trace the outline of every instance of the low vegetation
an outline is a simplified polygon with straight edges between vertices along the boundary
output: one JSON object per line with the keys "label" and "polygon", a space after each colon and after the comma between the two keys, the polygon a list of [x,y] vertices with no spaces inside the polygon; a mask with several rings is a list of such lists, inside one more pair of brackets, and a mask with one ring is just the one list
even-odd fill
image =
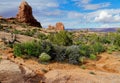
{"label": "low vegetation", "polygon": [[[120,34],[116,32],[114,33],[102,33],[95,34],[97,33],[89,34],[81,34],[81,35],[77,37],[73,34],[75,33],[65,31],[61,31],[57,33],[51,33],[51,34],[47,36],[43,34],[40,33],[38,36],[38,38],[41,40],[37,41],[34,41],[23,43],[14,44],[13,48],[14,50],[14,54],[17,56],[23,57],[24,56],[33,57],[37,57],[40,61],[41,62],[48,62],[52,61],[63,62],[67,62],[73,64],[79,64],[83,63],[85,58],[91,59],[92,60],[96,60],[98,55],[99,54],[105,52],[111,53],[115,51],[119,51],[120,49]],[[80,32],[78,33],[82,33],[84,32]]]}

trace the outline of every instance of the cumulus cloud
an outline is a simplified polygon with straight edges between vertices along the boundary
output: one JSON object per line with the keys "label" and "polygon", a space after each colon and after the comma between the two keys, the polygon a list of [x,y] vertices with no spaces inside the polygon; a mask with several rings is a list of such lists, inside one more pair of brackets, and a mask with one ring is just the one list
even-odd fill
{"label": "cumulus cloud", "polygon": [[105,23],[116,22],[120,22],[120,15],[118,14],[115,15],[110,13],[109,15],[109,13],[105,11],[101,11],[99,15],[96,17],[95,18],[95,22],[101,22]]}

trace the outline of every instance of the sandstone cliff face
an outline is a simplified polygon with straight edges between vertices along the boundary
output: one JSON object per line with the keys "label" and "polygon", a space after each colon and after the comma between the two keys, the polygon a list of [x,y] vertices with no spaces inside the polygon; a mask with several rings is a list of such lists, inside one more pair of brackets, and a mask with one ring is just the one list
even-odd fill
{"label": "sandstone cliff face", "polygon": [[56,24],[56,29],[59,30],[64,30],[64,27],[63,23],[59,22],[57,23]]}
{"label": "sandstone cliff face", "polygon": [[64,26],[64,24],[60,22],[59,22],[55,24],[57,25],[55,26],[53,26],[49,25],[48,28],[50,30],[59,30],[60,31],[65,29]]}
{"label": "sandstone cliff face", "polygon": [[20,22],[27,23],[32,26],[42,27],[40,23],[33,17],[32,13],[32,9],[30,5],[25,1],[24,1],[20,4],[18,13],[16,17],[16,19]]}

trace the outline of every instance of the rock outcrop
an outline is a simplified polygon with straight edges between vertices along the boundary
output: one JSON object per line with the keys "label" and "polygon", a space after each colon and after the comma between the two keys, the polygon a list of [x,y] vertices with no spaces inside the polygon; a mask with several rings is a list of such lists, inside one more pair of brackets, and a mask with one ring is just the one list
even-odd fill
{"label": "rock outcrop", "polygon": [[120,83],[120,79],[118,78],[120,78],[120,74],[110,73],[98,71],[86,70],[87,71],[83,70],[77,69],[79,70],[74,69],[76,70],[53,70],[49,72],[46,74],[45,75],[46,79],[45,83]]}
{"label": "rock outcrop", "polygon": [[25,1],[24,1],[20,4],[18,13],[16,17],[16,18],[19,22],[26,23],[27,23],[32,26],[42,27],[40,23],[40,22],[37,21],[34,17],[32,13],[32,9],[30,5]]}
{"label": "rock outcrop", "polygon": [[0,16],[0,20],[1,19],[4,17]]}
{"label": "rock outcrop", "polygon": [[56,24],[56,29],[59,30],[64,30],[64,27],[63,23],[59,22],[57,23]]}
{"label": "rock outcrop", "polygon": [[40,76],[36,74],[31,70],[21,65],[20,67],[19,65],[8,60],[3,60],[1,61],[0,62],[0,83],[41,83],[41,82],[43,78],[43,76]]}
{"label": "rock outcrop", "polygon": [[56,30],[60,31],[65,29],[64,26],[64,24],[60,22],[59,22],[55,24],[57,25],[55,26],[53,26],[49,25],[48,28],[50,30]]}

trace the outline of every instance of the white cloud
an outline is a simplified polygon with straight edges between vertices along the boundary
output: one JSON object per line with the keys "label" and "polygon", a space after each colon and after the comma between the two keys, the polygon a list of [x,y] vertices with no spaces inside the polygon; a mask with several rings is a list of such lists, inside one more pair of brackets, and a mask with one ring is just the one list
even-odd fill
{"label": "white cloud", "polygon": [[91,3],[90,2],[91,0],[71,0],[73,1],[77,4],[82,4],[80,3],[85,4]]}
{"label": "white cloud", "polygon": [[81,0],[81,3],[86,4],[87,4],[92,0]]}
{"label": "white cloud", "polygon": [[84,4],[82,7],[86,10],[94,10],[104,8],[109,6],[111,4],[109,3],[100,3],[98,4]]}
{"label": "white cloud", "polygon": [[108,11],[101,11],[99,15],[97,17],[96,16],[94,21],[97,22],[109,23],[112,22],[120,22],[120,15],[118,14],[115,15],[107,12]]}
{"label": "white cloud", "polygon": [[68,18],[76,18],[74,19],[79,18],[80,18],[84,15],[83,14],[78,12],[77,12],[72,11],[68,12]]}
{"label": "white cloud", "polygon": [[80,7],[84,8],[86,10],[94,10],[108,7],[112,4],[110,2],[100,3],[95,4],[94,2],[94,4],[90,2],[92,2],[92,0],[71,0],[74,1],[77,6]]}

